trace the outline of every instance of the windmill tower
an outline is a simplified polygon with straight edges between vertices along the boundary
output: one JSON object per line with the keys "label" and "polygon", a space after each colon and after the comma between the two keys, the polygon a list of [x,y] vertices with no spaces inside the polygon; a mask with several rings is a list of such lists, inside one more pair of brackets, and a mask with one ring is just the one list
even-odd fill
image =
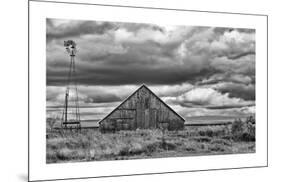
{"label": "windmill tower", "polygon": [[62,119],[62,128],[65,129],[80,129],[81,127],[80,121],[79,100],[78,94],[77,85],[75,78],[76,77],[75,66],[75,56],[77,51],[76,47],[76,43],[72,40],[67,40],[69,41],[64,41],[64,46],[66,50],[70,57],[70,63],[69,70],[67,78],[66,88],[64,105]]}

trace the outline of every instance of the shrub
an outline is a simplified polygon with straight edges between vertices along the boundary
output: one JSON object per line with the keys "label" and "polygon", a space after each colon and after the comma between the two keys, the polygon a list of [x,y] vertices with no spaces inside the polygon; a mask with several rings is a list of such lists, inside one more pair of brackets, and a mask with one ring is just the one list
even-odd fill
{"label": "shrub", "polygon": [[231,130],[232,135],[235,140],[238,140],[242,135],[244,130],[244,126],[243,122],[240,118],[238,119],[237,119],[232,123]]}
{"label": "shrub", "polygon": [[189,147],[189,146],[185,148],[186,151],[191,152],[196,152],[196,148],[192,147]]}
{"label": "shrub", "polygon": [[231,131],[233,139],[237,141],[255,141],[255,119],[251,116],[245,119],[247,120],[244,122],[240,119],[234,121],[231,126]]}
{"label": "shrub", "polygon": [[162,147],[161,145],[162,149],[167,150],[175,150],[177,147],[177,145],[173,143],[168,142],[162,143]]}
{"label": "shrub", "polygon": [[207,136],[212,137],[213,135],[213,131],[211,129],[207,129],[205,130],[199,130],[198,134],[201,136]]}
{"label": "shrub", "polygon": [[159,148],[160,148],[161,144],[160,142],[155,142],[153,143],[147,144],[144,148],[146,154],[150,155],[150,154],[154,152]]}
{"label": "shrub", "polygon": [[199,137],[195,137],[191,138],[193,140],[197,142],[210,142],[211,140],[211,138],[210,137],[200,136]]}
{"label": "shrub", "polygon": [[247,139],[250,141],[255,141],[255,118],[254,118],[251,116],[247,118],[246,122],[247,134],[248,134]]}
{"label": "shrub", "polygon": [[129,154],[129,147],[125,146],[127,147],[122,148],[119,153],[121,156],[128,156]]}
{"label": "shrub", "polygon": [[200,127],[197,133],[199,133],[197,134],[201,136],[214,137],[223,136],[228,133],[227,128],[224,126],[207,126],[205,127]]}
{"label": "shrub", "polygon": [[225,148],[224,145],[220,144],[213,144],[215,145],[211,145],[208,147],[210,151],[221,152],[227,151],[226,150]]}
{"label": "shrub", "polygon": [[221,144],[227,146],[231,146],[232,145],[231,141],[223,139],[215,139],[211,141],[211,144]]}

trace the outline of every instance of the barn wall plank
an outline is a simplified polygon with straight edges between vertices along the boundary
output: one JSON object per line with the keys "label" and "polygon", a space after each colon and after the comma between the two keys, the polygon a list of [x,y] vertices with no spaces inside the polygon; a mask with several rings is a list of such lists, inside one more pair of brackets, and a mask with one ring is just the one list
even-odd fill
{"label": "barn wall plank", "polygon": [[99,126],[104,129],[114,130],[114,126],[116,130],[130,129],[145,128],[155,128],[159,127],[159,123],[164,122],[168,123],[170,129],[179,129],[183,128],[184,120],[176,114],[168,107],[159,100],[159,98],[154,95],[150,90],[145,87],[141,87],[140,89],[136,91],[133,95],[109,115]]}

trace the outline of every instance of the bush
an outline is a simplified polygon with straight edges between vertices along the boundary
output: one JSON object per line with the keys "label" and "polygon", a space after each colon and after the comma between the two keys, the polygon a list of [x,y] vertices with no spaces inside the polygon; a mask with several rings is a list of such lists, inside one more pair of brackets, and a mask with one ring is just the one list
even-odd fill
{"label": "bush", "polygon": [[145,145],[144,150],[147,155],[150,155],[158,149],[160,148],[161,144],[160,142],[154,142],[156,143],[152,143]]}
{"label": "bush", "polygon": [[231,141],[223,139],[215,139],[211,141],[211,144],[219,144],[227,146],[231,146],[232,145]]}
{"label": "bush", "polygon": [[227,128],[223,126],[204,126],[206,127],[201,127],[199,128],[197,133],[199,133],[197,134],[201,136],[214,137],[223,136],[228,133]]}
{"label": "bush", "polygon": [[239,118],[240,119],[237,119],[233,122],[231,127],[231,131],[233,138],[233,139],[237,140],[242,136],[244,129],[244,125],[243,121]]}
{"label": "bush", "polygon": [[211,141],[211,137],[199,136],[197,137],[190,138],[193,140],[197,142],[210,142]]}
{"label": "bush", "polygon": [[251,116],[244,121],[244,122],[240,119],[235,120],[232,124],[231,126],[231,130],[232,136],[235,141],[255,141],[255,119]]}
{"label": "bush", "polygon": [[255,141],[255,131],[256,133],[255,128],[255,117],[254,119],[251,115],[251,117],[248,117],[246,121],[246,123],[248,138],[246,138],[250,141]]}
{"label": "bush", "polygon": [[214,136],[214,133],[212,129],[210,128],[208,128],[204,130],[199,130],[198,134],[201,136],[205,136],[212,137]]}
{"label": "bush", "polygon": [[224,145],[220,144],[213,144],[215,145],[211,145],[208,147],[210,151],[218,152],[222,152],[226,151],[226,149]]}
{"label": "bush", "polygon": [[191,152],[196,152],[196,148],[192,147],[189,147],[189,146],[185,148],[186,151]]}
{"label": "bush", "polygon": [[129,147],[125,146],[127,147],[122,148],[119,153],[121,156],[128,156],[130,152],[129,149]]}
{"label": "bush", "polygon": [[167,150],[175,150],[177,147],[177,145],[173,143],[168,142],[162,143],[162,147],[161,145],[162,149]]}

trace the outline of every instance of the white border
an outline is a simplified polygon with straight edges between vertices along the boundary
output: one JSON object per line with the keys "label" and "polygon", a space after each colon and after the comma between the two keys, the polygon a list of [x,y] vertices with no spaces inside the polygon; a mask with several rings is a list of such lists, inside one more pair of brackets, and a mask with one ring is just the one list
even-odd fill
{"label": "white border", "polygon": [[[210,13],[183,11],[177,11],[153,9],[145,9],[88,5],[49,3],[30,1],[30,35],[29,39],[30,49],[29,70],[30,78],[29,82],[30,86],[30,96],[29,141],[29,180],[57,179],[119,175],[123,175],[149,173],[157,173],[179,171],[204,170],[226,168],[235,168],[267,165],[267,58],[267,39],[266,16],[255,16],[231,14]],[[78,19],[85,20],[115,21],[124,22],[136,22],[160,24],[182,25],[205,26],[248,28],[252,28],[256,29],[256,119],[257,117],[256,154],[221,155],[215,156],[186,157],[134,160],[95,162],[68,163],[60,164],[46,164],[45,112],[46,102],[46,18]]]}

